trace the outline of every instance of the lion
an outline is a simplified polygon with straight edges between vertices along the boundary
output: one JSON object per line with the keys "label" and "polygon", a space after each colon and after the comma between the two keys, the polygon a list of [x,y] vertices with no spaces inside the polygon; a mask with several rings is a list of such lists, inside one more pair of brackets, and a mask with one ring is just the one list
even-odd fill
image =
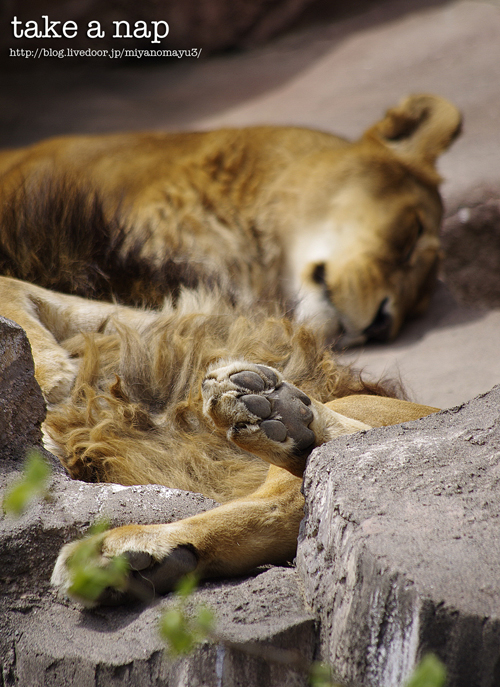
{"label": "lion", "polygon": [[[456,107],[441,97],[422,94],[409,96],[366,131],[358,141],[350,142],[328,133],[292,127],[265,126],[190,133],[134,133],[54,138],[25,148],[0,152],[0,273],[57,290],[93,298],[117,299],[124,304],[160,307],[166,294],[175,298],[181,286],[216,285],[234,299],[281,305],[283,312],[293,312],[295,319],[311,322],[326,339],[341,348],[370,340],[385,341],[395,338],[406,318],[424,311],[430,298],[439,260],[439,228],[443,211],[435,162],[460,132],[461,116]],[[63,199],[76,194],[70,218]],[[85,200],[94,194],[99,195],[99,210]],[[32,206],[34,196],[52,199],[44,206],[39,202]],[[78,219],[86,212],[89,221]]]}
{"label": "lion", "polygon": [[[281,564],[293,560],[303,508],[301,477],[312,449],[340,435],[419,418],[438,409],[403,401],[392,383],[371,381],[340,363],[330,344],[335,337],[346,345],[372,338],[385,340],[395,335],[406,315],[422,307],[429,295],[439,253],[437,232],[442,210],[434,161],[457,134],[461,119],[455,107],[435,96],[410,96],[353,145],[324,133],[297,129],[264,127],[196,134],[135,134],[57,139],[1,155],[0,313],[24,327],[32,348],[36,376],[47,402],[46,443],[74,479],[130,485],[153,483],[204,494],[222,505],[176,523],[121,527],[92,536],[105,568],[114,556],[125,554],[129,564],[126,587],[106,589],[97,600],[102,604],[149,599],[172,590],[181,577],[192,571],[201,579],[245,574],[262,564]],[[72,585],[70,563],[79,542],[65,544],[53,569],[52,583],[66,594]]]}

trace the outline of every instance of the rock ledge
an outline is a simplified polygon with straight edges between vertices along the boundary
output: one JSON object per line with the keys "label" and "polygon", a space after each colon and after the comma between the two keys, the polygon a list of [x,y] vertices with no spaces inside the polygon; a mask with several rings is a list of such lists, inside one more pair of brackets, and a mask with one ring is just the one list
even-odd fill
{"label": "rock ledge", "polygon": [[307,600],[321,618],[321,648],[324,657],[335,665],[341,677],[364,687],[400,687],[422,654],[432,650],[446,663],[451,687],[493,687],[500,684],[500,386],[461,406],[415,422],[344,437],[313,452],[305,474],[306,514],[299,545],[298,569],[304,581]]}

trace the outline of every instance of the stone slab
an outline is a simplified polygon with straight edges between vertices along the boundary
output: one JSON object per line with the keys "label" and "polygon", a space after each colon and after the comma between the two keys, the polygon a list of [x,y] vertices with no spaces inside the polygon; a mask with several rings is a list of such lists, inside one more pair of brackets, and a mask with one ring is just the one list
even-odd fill
{"label": "stone slab", "polygon": [[496,198],[491,198],[468,207],[463,206],[445,221],[441,234],[442,248],[445,255],[441,271],[444,280],[457,300],[462,304],[487,308],[500,308],[500,192]]}
{"label": "stone slab", "polygon": [[0,460],[13,459],[23,456],[29,447],[41,444],[41,431],[40,426],[45,417],[45,403],[40,389],[34,378],[34,366],[29,343],[22,328],[14,322],[0,316]]}
{"label": "stone slab", "polygon": [[[217,621],[215,631],[221,640],[203,644],[192,655],[172,661],[157,631],[160,614],[174,603],[170,596],[146,608],[125,608],[84,611],[55,599],[36,608],[26,615],[18,614],[16,621],[16,657],[15,674],[18,684],[33,687],[65,687],[69,684],[76,684],[80,687],[108,686],[230,687],[235,685],[289,687],[306,687],[306,677],[285,666],[268,662],[265,652],[271,647],[287,649],[299,647],[305,658],[312,660],[316,639],[314,618],[305,611],[296,574],[292,569],[274,568],[251,578],[229,582],[206,584],[193,595],[192,603],[209,605],[216,612]],[[250,647],[251,655],[239,646]]]}
{"label": "stone slab", "polygon": [[265,654],[249,655],[232,645],[236,643],[295,649],[299,647],[306,659],[312,660],[316,643],[315,617],[305,607],[294,569],[274,568],[243,580],[207,583],[194,595],[193,602],[204,603],[213,608],[217,619],[216,633],[232,644],[227,646],[221,641],[205,645],[187,658],[173,662],[168,659],[157,631],[158,619],[162,610],[173,603],[171,595],[148,607],[105,608],[89,611],[56,596],[48,583],[60,545],[84,532],[94,521],[104,518],[113,526],[135,522],[146,524],[174,521],[214,507],[214,502],[199,495],[154,485],[131,487],[85,484],[57,474],[52,481],[49,500],[32,504],[26,513],[18,519],[0,515],[0,651],[5,685],[64,687],[76,679],[79,687],[127,685],[183,687],[249,685],[306,686],[305,675],[268,661]]}
{"label": "stone slab", "polygon": [[445,663],[449,672],[448,687],[495,687],[500,681],[500,386],[459,407],[413,422],[341,438],[314,451],[305,474],[306,516],[299,540],[298,567],[304,581],[306,598],[321,618],[321,644],[324,658],[333,662],[341,677],[363,687],[400,687],[422,654],[433,650]]}

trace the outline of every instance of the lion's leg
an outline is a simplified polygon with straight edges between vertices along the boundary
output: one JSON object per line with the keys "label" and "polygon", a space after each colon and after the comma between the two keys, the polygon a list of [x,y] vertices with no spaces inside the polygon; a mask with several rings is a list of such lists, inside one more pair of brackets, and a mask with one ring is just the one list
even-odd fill
{"label": "lion's leg", "polygon": [[6,277],[0,277],[0,315],[15,321],[25,330],[31,345],[35,366],[35,375],[48,403],[55,403],[64,399],[71,390],[77,371],[77,363],[59,343],[81,332],[101,331],[112,328],[112,318],[117,318],[136,327],[141,327],[156,316],[152,313],[109,303],[96,302],[75,296],[56,293],[29,283]]}
{"label": "lion's leg", "polygon": [[[105,565],[106,559],[125,553],[130,561],[131,569],[126,592],[107,589],[99,601],[105,603],[120,602],[134,597],[145,600],[172,590],[183,575],[193,571],[201,578],[243,574],[262,564],[280,564],[293,559],[295,552],[300,522],[303,516],[303,498],[300,491],[301,480],[278,468],[271,466],[265,483],[254,493],[204,513],[171,524],[142,526],[132,525],[117,528],[97,536]],[[66,564],[80,542],[74,542],[62,548],[52,576],[52,583],[66,592],[72,581]]]}
{"label": "lion's leg", "polygon": [[279,372],[267,366],[237,361],[228,365],[210,370],[203,383],[204,409],[217,426],[225,430],[228,438],[242,448],[258,455],[266,461],[284,468],[298,476],[302,475],[307,457],[313,448],[340,435],[416,419],[437,411],[438,409],[395,399],[364,395],[354,395],[324,404],[308,396],[285,380]]}
{"label": "lion's leg", "polygon": [[[116,555],[127,554],[131,565],[127,591],[106,590],[99,601],[105,602],[119,602],[131,597],[146,599],[171,590],[179,579],[188,572],[195,571],[201,578],[244,574],[260,564],[284,562],[294,557],[299,526],[303,513],[303,498],[300,491],[301,479],[271,464],[266,482],[255,493],[204,513],[172,524],[143,526],[133,525],[117,528],[97,537],[104,561]],[[364,396],[353,396],[323,405],[284,381],[278,372],[266,366],[237,362],[208,372],[203,389],[206,410],[219,424],[227,429],[230,439],[235,434],[240,445],[260,454],[270,462],[279,460],[287,469],[291,465],[298,472],[306,454],[315,446],[335,436],[369,428],[363,420],[370,419],[374,426],[412,420],[428,414],[436,409],[396,400]],[[52,576],[52,583],[66,591],[71,583],[67,562],[77,546],[78,542],[63,547]],[[266,421],[278,424],[265,425]]]}
{"label": "lion's leg", "polygon": [[0,314],[14,321],[24,329],[28,337],[31,347],[35,365],[35,375],[47,401],[53,403],[60,401],[70,392],[77,372],[77,364],[59,344],[53,333],[40,319],[39,305],[40,300],[36,298],[37,291],[45,292],[27,283],[4,277],[0,277]]}
{"label": "lion's leg", "polygon": [[237,361],[228,365],[213,369],[206,375],[202,388],[205,413],[209,415],[217,426],[225,430],[228,438],[242,448],[259,456],[269,462],[286,469],[296,476],[302,475],[307,457],[313,448],[340,435],[370,429],[370,425],[345,416],[308,396],[285,380],[279,372],[270,367]]}
{"label": "lion's leg", "polygon": [[328,408],[348,417],[365,423],[373,427],[387,426],[415,420],[440,411],[437,408],[410,402],[398,399],[359,394],[336,399],[325,404]]}

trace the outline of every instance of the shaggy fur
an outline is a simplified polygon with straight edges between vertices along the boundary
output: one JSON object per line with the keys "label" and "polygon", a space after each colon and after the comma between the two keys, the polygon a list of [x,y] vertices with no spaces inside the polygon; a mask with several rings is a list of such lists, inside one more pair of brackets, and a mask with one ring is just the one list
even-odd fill
{"label": "shaggy fur", "polygon": [[169,306],[141,333],[122,323],[113,334],[78,335],[61,345],[83,361],[70,398],[50,412],[45,424],[47,432],[60,448],[61,460],[72,476],[79,479],[127,484],[155,483],[201,493],[222,502],[250,493],[263,481],[268,468],[262,462],[227,442],[225,435],[214,432],[213,425],[202,411],[201,382],[207,370],[221,360],[243,359],[251,363],[265,363],[279,370],[287,380],[322,402],[357,393],[387,395],[393,393],[392,386],[363,381],[357,373],[339,364],[308,327],[294,325],[288,320],[256,313],[246,317],[215,295],[185,293],[175,309]]}
{"label": "shaggy fur", "polygon": [[4,193],[0,230],[0,274],[23,280],[57,291],[100,300],[114,300],[128,305],[161,307],[167,294],[176,300],[182,286],[193,288],[203,285],[209,288],[217,286],[219,281],[216,273],[207,271],[202,264],[193,265],[185,254],[171,246],[158,263],[140,254],[149,232],[145,227],[143,237],[135,237],[118,211],[108,218],[105,214],[102,200],[95,189],[74,179],[46,174],[41,177],[20,180],[10,194]]}

